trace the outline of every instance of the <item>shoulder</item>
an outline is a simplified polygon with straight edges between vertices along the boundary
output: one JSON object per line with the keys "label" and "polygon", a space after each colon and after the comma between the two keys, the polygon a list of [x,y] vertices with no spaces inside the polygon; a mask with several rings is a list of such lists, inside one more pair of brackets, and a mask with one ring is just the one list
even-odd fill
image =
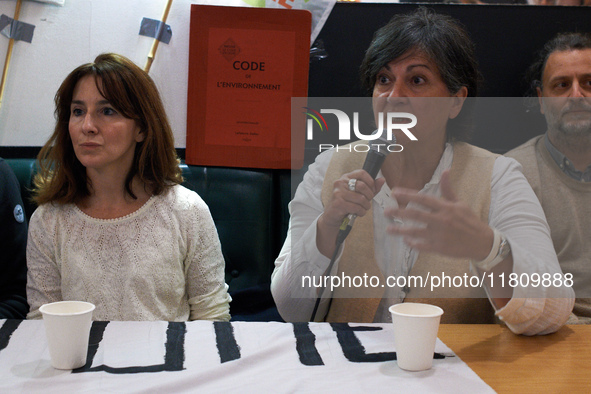
{"label": "shoulder", "polygon": [[512,158],[503,156],[499,156],[495,162],[491,180],[491,188],[497,197],[497,201],[505,200],[515,204],[526,201],[531,202],[535,200],[538,205],[537,199],[534,194],[539,195],[539,178],[531,171],[524,171],[524,167],[516,160]]}
{"label": "shoulder", "polygon": [[56,222],[65,215],[69,213],[73,206],[70,204],[59,204],[50,202],[48,203],[42,204],[36,208],[31,217],[30,223],[30,227],[34,227],[39,226],[46,227],[51,224]]}
{"label": "shoulder", "polygon": [[454,160],[459,154],[467,158],[485,160],[493,165],[492,169],[494,178],[496,174],[511,173],[513,172],[522,173],[522,165],[515,159],[506,155],[505,156],[493,153],[485,149],[462,142],[454,144]]}
{"label": "shoulder", "polygon": [[3,176],[9,176],[6,174],[10,174],[13,172],[11,168],[8,163],[4,159],[0,157],[0,175]]}
{"label": "shoulder", "polygon": [[470,183],[478,181],[483,182],[489,175],[492,172],[494,164],[498,156],[490,151],[480,148],[464,142],[455,142],[453,145],[453,158],[451,168],[452,181],[456,184],[459,182],[466,183]]}
{"label": "shoulder", "polygon": [[170,215],[170,219],[177,225],[182,238],[188,240],[195,240],[205,237],[210,238],[213,234],[217,234],[216,226],[208,206],[205,202],[196,192],[181,185],[175,185],[168,190],[161,198],[161,203],[163,207],[159,210],[166,215]]}
{"label": "shoulder", "polygon": [[8,189],[19,190],[19,194],[20,193],[18,180],[12,169],[8,163],[2,158],[0,158],[0,193],[4,189]]}
{"label": "shoulder", "polygon": [[511,158],[519,162],[519,169],[525,176],[532,185],[532,186],[537,193],[540,182],[539,175],[540,170],[539,165],[539,152],[538,150],[541,143],[543,145],[543,135],[541,135],[533,138],[504,155],[508,158]]}
{"label": "shoulder", "polygon": [[54,219],[68,212],[73,208],[73,204],[60,204],[51,202],[42,204],[36,208],[32,215],[32,220],[37,217],[37,220],[41,220],[45,221]]}
{"label": "shoulder", "polygon": [[502,156],[498,156],[495,161],[493,171],[493,175],[492,180],[493,184],[501,180],[507,180],[507,177],[518,179],[522,178],[525,179],[522,166],[518,161],[511,157]]}
{"label": "shoulder", "polygon": [[519,146],[511,150],[504,155],[513,158],[522,163],[527,162],[535,159],[536,146],[538,142],[544,135],[542,134],[531,139]]}
{"label": "shoulder", "polygon": [[0,205],[5,206],[11,206],[17,204],[21,204],[22,206],[22,201],[20,193],[20,186],[17,178],[12,169],[4,159],[0,158]]}
{"label": "shoulder", "polygon": [[43,239],[47,242],[52,242],[51,239],[55,240],[61,234],[65,234],[72,231],[78,231],[80,223],[78,220],[82,217],[74,213],[74,204],[59,204],[49,202],[41,205],[36,208],[31,217],[28,225],[29,233],[29,240],[35,239],[38,242]]}
{"label": "shoulder", "polygon": [[174,185],[157,198],[175,212],[200,211],[204,211],[209,212],[209,208],[205,202],[196,192],[181,185]]}
{"label": "shoulder", "polygon": [[10,167],[6,161],[2,158],[0,158],[0,176],[3,177],[8,176],[7,173],[8,175],[11,171]]}
{"label": "shoulder", "polygon": [[312,192],[317,191],[324,180],[326,172],[334,154],[334,149],[329,149],[318,154],[314,160],[314,162],[309,165],[305,173],[304,173],[302,182],[298,185],[298,189],[302,188]]}
{"label": "shoulder", "polygon": [[495,159],[498,155],[487,150],[470,144],[465,142],[455,142],[453,145],[454,153],[454,157],[460,155],[464,155],[469,157],[473,157],[489,159]]}
{"label": "shoulder", "polygon": [[309,168],[316,169],[316,171],[320,172],[324,174],[335,153],[334,147],[333,149],[326,150],[322,152],[317,155],[314,161]]}

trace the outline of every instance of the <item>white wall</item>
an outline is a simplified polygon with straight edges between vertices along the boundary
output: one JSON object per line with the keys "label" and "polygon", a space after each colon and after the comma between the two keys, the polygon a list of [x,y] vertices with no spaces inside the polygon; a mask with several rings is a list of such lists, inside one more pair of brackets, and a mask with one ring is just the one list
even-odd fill
{"label": "white wall", "polygon": [[[54,108],[53,99],[55,92],[68,73],[81,64],[91,62],[95,56],[103,52],[116,52],[128,57],[143,68],[153,39],[138,35],[142,17],[160,20],[165,6],[166,0],[66,0],[63,7],[31,1],[23,1],[19,20],[36,26],[32,43],[15,42],[2,104],[0,108],[0,146],[42,146],[52,132],[55,123],[53,115]],[[160,43],[150,74],[160,89],[175,136],[175,146],[185,148],[189,28],[191,3],[216,3],[211,1],[174,0],[167,21],[172,29],[172,38],[169,45]],[[16,4],[15,0],[0,1],[0,13],[13,18]],[[0,67],[3,67],[9,40],[1,34],[0,39]]]}

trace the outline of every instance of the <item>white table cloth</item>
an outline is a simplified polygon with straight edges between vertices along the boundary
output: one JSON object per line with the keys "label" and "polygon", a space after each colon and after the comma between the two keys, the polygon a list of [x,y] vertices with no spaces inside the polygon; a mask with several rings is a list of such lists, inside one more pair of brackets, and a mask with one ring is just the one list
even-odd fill
{"label": "white table cloth", "polygon": [[409,372],[399,369],[396,363],[391,324],[267,323],[245,322],[218,323],[199,321],[182,323],[156,322],[94,322],[91,332],[87,365],[75,371],[57,370],[51,367],[43,321],[0,320],[0,393],[139,392],[272,392],[276,393],[311,392],[332,392],[347,393],[380,391],[471,393],[494,392],[467,365],[438,339],[432,370],[418,372]]}

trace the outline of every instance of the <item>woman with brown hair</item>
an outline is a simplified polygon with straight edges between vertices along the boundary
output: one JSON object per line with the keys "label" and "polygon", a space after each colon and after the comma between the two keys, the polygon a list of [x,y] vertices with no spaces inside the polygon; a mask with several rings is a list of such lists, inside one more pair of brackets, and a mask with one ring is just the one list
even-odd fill
{"label": "woman with brown hair", "polygon": [[173,135],[158,91],[150,76],[128,59],[117,54],[101,54],[93,62],[78,67],[67,76],[55,96],[57,122],[54,131],[38,156],[40,170],[35,180],[35,201],[40,205],[31,218],[27,251],[28,273],[27,296],[31,309],[28,318],[40,318],[39,307],[45,303],[63,300],[84,300],[95,304],[94,320],[229,320],[229,297],[224,279],[224,262],[216,229],[207,206],[197,194],[181,186],[182,178],[174,146]]}

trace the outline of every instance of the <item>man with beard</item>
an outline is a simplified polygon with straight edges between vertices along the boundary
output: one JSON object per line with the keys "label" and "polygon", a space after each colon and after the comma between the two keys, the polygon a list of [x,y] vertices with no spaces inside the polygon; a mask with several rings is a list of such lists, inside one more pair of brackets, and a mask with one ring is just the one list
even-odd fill
{"label": "man with beard", "polygon": [[577,298],[570,323],[591,323],[591,34],[567,33],[558,35],[546,44],[528,73],[538,97],[541,112],[546,118],[547,132],[510,151],[507,155],[516,159],[522,164],[524,173],[538,197],[547,217],[554,245],[562,269],[566,276],[571,273]]}

